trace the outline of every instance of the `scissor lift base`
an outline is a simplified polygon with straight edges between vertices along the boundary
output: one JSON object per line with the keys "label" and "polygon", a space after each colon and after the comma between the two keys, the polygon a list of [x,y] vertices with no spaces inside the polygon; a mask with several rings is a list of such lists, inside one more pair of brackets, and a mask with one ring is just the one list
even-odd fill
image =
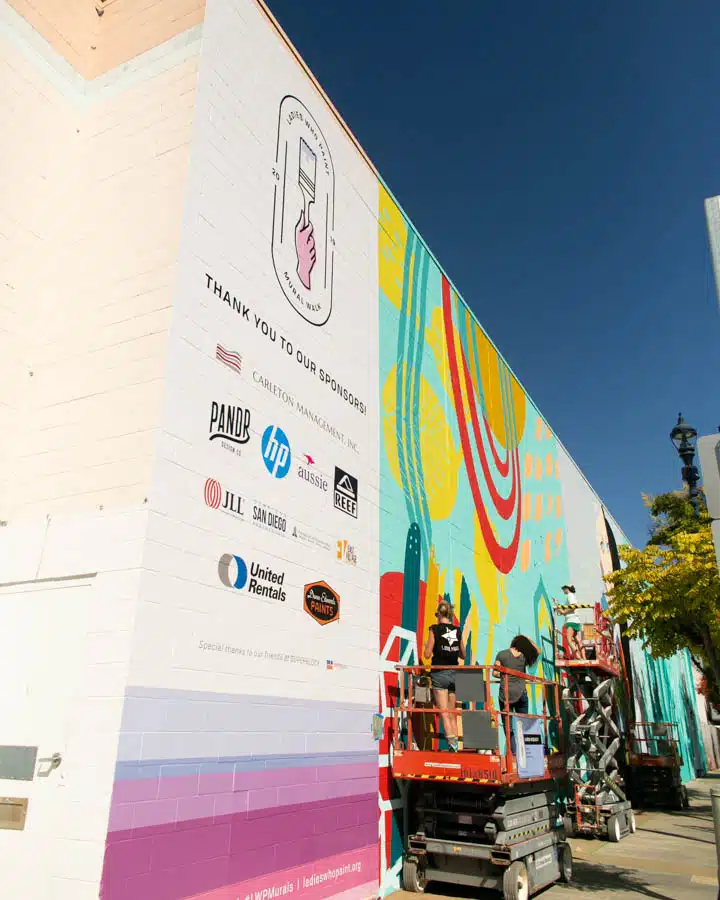
{"label": "scissor lift base", "polygon": [[[630,801],[625,800],[613,803],[602,804],[596,807],[591,804],[577,806],[573,803],[568,804],[563,822],[566,836],[571,837],[580,835],[601,837],[615,843],[636,831],[635,817]],[[578,809],[580,814],[578,823]]]}

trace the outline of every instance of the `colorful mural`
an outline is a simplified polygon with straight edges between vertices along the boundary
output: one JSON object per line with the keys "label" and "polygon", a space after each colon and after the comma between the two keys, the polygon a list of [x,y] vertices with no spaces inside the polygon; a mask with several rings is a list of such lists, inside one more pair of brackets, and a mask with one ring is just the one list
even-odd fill
{"label": "colorful mural", "polygon": [[[533,637],[544,650],[536,674],[553,676],[552,598],[569,578],[557,440],[501,356],[448,281],[389,193],[381,186],[379,204],[380,357],[381,425],[380,495],[381,647],[388,671],[383,684],[385,706],[390,706],[395,679],[392,662],[417,660],[439,599],[450,599],[465,630],[468,663],[489,664],[519,631]],[[381,839],[388,888],[396,876],[399,849],[393,788],[384,756]],[[540,697],[532,697],[534,710]]]}
{"label": "colorful mural", "polygon": [[[439,600],[450,600],[466,637],[467,664],[489,664],[518,632],[531,636],[543,650],[535,675],[554,677],[553,602],[565,582],[577,585],[577,602],[608,606],[604,577],[618,564],[617,546],[627,540],[610,521],[599,500],[389,193],[380,185],[378,230],[381,438],[380,471],[380,588],[381,708],[387,715],[397,696],[395,665],[420,662],[422,646]],[[686,780],[705,766],[687,659],[654,661],[633,643],[626,679],[619,680],[617,691],[620,718],[629,715],[630,678],[638,717],[682,722],[680,733]],[[389,728],[387,721],[380,754],[381,894],[398,886],[401,849],[399,822],[402,804],[391,779]],[[623,650],[621,630],[615,627],[618,650]],[[539,696],[531,697],[531,712],[538,711]]]}

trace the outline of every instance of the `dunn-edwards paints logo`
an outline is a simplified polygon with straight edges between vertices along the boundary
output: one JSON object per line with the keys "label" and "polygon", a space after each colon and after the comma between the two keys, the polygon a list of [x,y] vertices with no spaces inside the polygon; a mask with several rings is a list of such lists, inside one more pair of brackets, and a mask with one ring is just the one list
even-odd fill
{"label": "dunn-edwards paints logo", "polygon": [[318,123],[302,102],[294,96],[286,95],[279,107],[276,159],[273,174],[275,181],[273,205],[272,258],[278,282],[289,303],[307,321],[314,326],[322,326],[329,320],[332,310],[334,265],[334,169],[328,146]]}

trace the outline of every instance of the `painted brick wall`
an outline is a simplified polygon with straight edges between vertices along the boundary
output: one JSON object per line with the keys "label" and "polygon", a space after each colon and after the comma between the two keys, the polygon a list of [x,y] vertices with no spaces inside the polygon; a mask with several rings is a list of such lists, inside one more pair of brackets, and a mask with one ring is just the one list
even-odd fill
{"label": "painted brick wall", "polygon": [[154,51],[128,69],[87,85],[53,57],[53,50],[24,44],[21,25],[6,8],[3,91],[6,126],[19,138],[0,149],[5,187],[0,202],[7,224],[3,254],[8,260],[8,283],[3,286],[4,372],[9,389],[3,396],[8,432],[0,493],[0,519],[25,518],[145,502],[154,452],[154,428],[159,420],[167,334],[187,170],[197,70],[198,35],[187,36]]}
{"label": "painted brick wall", "polygon": [[[12,524],[0,530],[0,623],[6,639],[0,670],[5,687],[0,698],[0,744],[37,746],[39,760],[33,782],[0,781],[0,795],[29,798],[25,831],[0,831],[0,895],[45,898],[56,900],[97,900],[129,659],[146,526],[146,509],[57,517],[50,522]],[[49,773],[47,759],[57,752],[63,757],[59,768]]]}

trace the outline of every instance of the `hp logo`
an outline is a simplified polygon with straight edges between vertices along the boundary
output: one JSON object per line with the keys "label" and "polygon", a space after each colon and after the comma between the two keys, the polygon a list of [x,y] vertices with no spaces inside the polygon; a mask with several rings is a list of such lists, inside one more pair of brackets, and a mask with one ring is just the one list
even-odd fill
{"label": "hp logo", "polygon": [[276,478],[283,478],[288,474],[291,464],[291,450],[289,441],[283,430],[276,426],[268,426],[263,433],[261,445],[264,463],[269,473]]}

